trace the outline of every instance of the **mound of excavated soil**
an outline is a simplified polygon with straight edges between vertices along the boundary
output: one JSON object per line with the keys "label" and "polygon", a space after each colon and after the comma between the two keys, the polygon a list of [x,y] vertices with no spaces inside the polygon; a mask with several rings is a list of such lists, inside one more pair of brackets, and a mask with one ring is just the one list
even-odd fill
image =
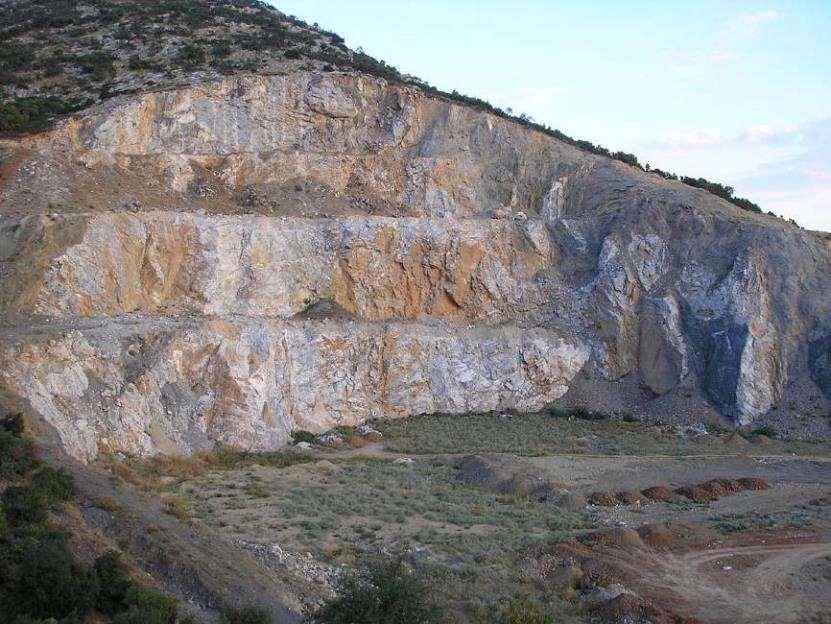
{"label": "mound of excavated soil", "polygon": [[589,504],[599,506],[609,507],[618,505],[618,498],[614,492],[593,492],[588,497]]}
{"label": "mound of excavated soil", "polygon": [[655,605],[647,599],[629,594],[623,594],[603,603],[594,608],[594,612],[608,622],[621,623],[649,622],[651,624],[701,624],[698,619],[681,617]]}
{"label": "mound of excavated soil", "polygon": [[744,490],[765,490],[770,488],[770,486],[767,482],[760,478],[754,477],[749,477],[747,478],[741,478],[737,480],[738,482]]}
{"label": "mound of excavated soil", "polygon": [[644,543],[638,533],[633,529],[621,527],[603,531],[596,531],[585,536],[584,540],[593,546],[604,546],[626,548],[636,548],[643,547]]}
{"label": "mound of excavated soil", "polygon": [[763,479],[754,477],[752,478],[728,479],[712,479],[706,482],[696,485],[680,487],[675,490],[676,494],[698,503],[712,502],[729,495],[748,490],[764,490],[770,487]]}
{"label": "mound of excavated soil", "polygon": [[649,499],[641,493],[636,491],[623,491],[621,492],[594,492],[588,496],[588,502],[593,505],[600,506],[609,507],[621,505],[630,505],[644,503]]}
{"label": "mound of excavated soil", "polygon": [[547,478],[518,458],[498,455],[488,456],[473,455],[463,458],[458,466],[458,478],[462,483],[475,486],[498,494],[526,496],[542,499],[551,497],[565,488],[564,484],[556,483]]}
{"label": "mound of excavated soil", "polygon": [[705,488],[696,485],[694,486],[686,486],[678,488],[674,491],[678,494],[696,503],[701,503],[712,502],[718,500],[719,496],[714,493],[711,488]]}
{"label": "mound of excavated soil", "polygon": [[679,500],[681,497],[666,486],[654,486],[645,489],[641,492],[647,500],[659,502],[671,502]]}
{"label": "mound of excavated soil", "polygon": [[641,492],[635,491],[623,491],[617,493],[616,498],[621,505],[627,505],[640,504],[645,502],[648,500]]}
{"label": "mound of excavated soil", "polygon": [[607,564],[598,560],[593,559],[584,562],[581,567],[582,574],[578,583],[578,587],[583,590],[587,590],[596,587],[605,587],[617,581],[617,575],[614,569]]}

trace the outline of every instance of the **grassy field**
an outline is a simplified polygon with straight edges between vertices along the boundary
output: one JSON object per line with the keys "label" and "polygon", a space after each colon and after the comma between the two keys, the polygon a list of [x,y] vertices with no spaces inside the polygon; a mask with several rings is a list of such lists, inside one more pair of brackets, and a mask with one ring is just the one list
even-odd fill
{"label": "grassy field", "polygon": [[[193,515],[209,525],[227,531],[232,538],[279,544],[290,552],[311,553],[315,559],[335,565],[356,563],[363,555],[406,548],[412,551],[413,560],[428,572],[442,601],[452,605],[459,617],[480,621],[494,604],[524,594],[546,596],[541,586],[522,570],[523,555],[534,544],[585,530],[589,518],[583,513],[563,511],[527,498],[497,495],[459,483],[453,460],[425,459],[410,465],[395,463],[392,458],[378,459],[361,457],[337,459],[279,469],[254,466],[232,471],[211,472],[167,488],[188,500]],[[556,596],[547,596],[547,608],[563,620],[570,609]]]}
{"label": "grassy field", "polygon": [[630,455],[663,454],[667,455],[760,453],[764,454],[791,453],[810,455],[828,453],[831,447],[828,443],[786,442],[751,434],[738,438],[725,431],[710,428],[709,436],[680,435],[671,427],[657,427],[635,422],[580,418],[558,413],[546,413],[518,416],[499,416],[494,414],[434,415],[399,420],[381,421],[372,424],[384,435],[388,450],[410,454],[469,453],[499,452],[527,456],[559,454],[607,454]]}

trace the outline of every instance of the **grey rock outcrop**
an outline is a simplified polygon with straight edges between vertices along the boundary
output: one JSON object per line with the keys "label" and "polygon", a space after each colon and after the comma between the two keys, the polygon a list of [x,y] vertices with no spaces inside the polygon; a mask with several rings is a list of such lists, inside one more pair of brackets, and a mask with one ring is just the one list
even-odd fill
{"label": "grey rock outcrop", "polygon": [[115,450],[130,453],[193,452],[218,440],[247,448],[272,448],[285,443],[294,427],[322,431],[335,425],[433,412],[540,409],[556,401],[584,403],[669,420],[718,412],[744,424],[775,414],[797,434],[805,417],[822,436],[831,402],[828,320],[831,316],[831,242],[822,235],[742,210],[699,190],[584,152],[510,121],[360,74],[299,72],[278,76],[235,76],[210,83],[113,99],[70,120],[54,131],[4,143],[3,181],[0,185],[0,259],[4,286],[0,381],[6,394],[13,395],[54,426],[71,453],[84,458]]}

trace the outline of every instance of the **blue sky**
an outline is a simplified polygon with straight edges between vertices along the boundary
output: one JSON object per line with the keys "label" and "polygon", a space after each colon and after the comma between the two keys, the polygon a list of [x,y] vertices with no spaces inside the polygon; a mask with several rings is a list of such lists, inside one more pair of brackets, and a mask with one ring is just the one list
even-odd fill
{"label": "blue sky", "polygon": [[676,173],[703,177],[734,186],[737,194],[752,199],[768,210],[795,220],[806,227],[831,231],[831,0],[791,2],[660,1],[428,0],[273,0],[278,9],[341,34],[351,48],[361,47],[368,53],[445,90],[457,90],[527,114],[574,137],[599,143],[610,149],[633,152],[644,162]]}

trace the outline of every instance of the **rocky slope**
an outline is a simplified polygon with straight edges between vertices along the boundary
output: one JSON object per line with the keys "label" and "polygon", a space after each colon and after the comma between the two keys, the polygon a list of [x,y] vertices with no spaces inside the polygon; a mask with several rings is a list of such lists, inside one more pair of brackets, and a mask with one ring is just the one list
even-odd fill
{"label": "rocky slope", "polygon": [[366,74],[306,67],[269,75],[240,74],[108,99],[42,133],[4,140],[0,193],[0,274],[3,282],[0,375],[3,392],[53,425],[70,453],[85,460],[112,451],[139,454],[193,452],[219,441],[252,449],[277,448],[294,429],[324,430],[338,424],[427,413],[490,410],[536,411],[556,402],[661,420],[729,417],[737,424],[770,422],[791,435],[828,435],[831,404],[831,240],[768,216],[749,213],[707,193],[578,149],[506,119]]}

